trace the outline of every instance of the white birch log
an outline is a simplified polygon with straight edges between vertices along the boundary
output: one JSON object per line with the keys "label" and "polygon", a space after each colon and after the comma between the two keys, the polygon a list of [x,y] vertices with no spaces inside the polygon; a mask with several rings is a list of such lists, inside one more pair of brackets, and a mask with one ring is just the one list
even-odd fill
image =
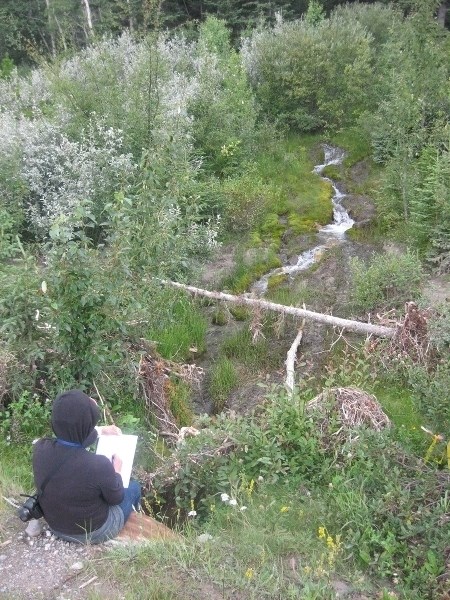
{"label": "white birch log", "polygon": [[305,319],[304,319],[295,339],[287,353],[287,357],[285,362],[286,368],[286,372],[285,387],[288,393],[288,397],[292,397],[294,391],[295,377],[295,362],[297,351],[302,339],[303,333],[303,328],[305,323]]}
{"label": "white birch log", "polygon": [[290,315],[308,320],[312,320],[317,322],[362,334],[374,335],[380,337],[393,338],[396,332],[396,328],[378,325],[346,319],[312,311],[292,306],[287,306],[278,304],[264,300],[252,298],[245,296],[237,296],[222,292],[210,291],[176,282],[168,280],[159,280],[162,284],[186,291],[192,294],[217,300],[253,307],[258,307],[262,309]]}

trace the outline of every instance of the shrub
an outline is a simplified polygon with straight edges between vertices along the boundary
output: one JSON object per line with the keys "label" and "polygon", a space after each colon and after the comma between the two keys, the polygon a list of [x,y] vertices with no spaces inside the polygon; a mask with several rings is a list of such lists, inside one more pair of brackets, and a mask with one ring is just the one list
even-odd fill
{"label": "shrub", "polygon": [[351,268],[353,279],[353,298],[355,309],[364,311],[387,310],[394,308],[401,308],[406,301],[417,300],[423,278],[423,273],[421,264],[416,254],[409,251],[403,254],[397,254],[391,253],[374,256],[367,266],[360,258],[354,258],[351,263]]}
{"label": "shrub", "polygon": [[407,597],[413,599],[439,597],[439,575],[445,570],[443,549],[446,544],[446,536],[440,525],[448,508],[444,490],[449,486],[449,476],[445,473],[441,474],[424,466],[422,462],[404,452],[393,439],[390,430],[383,433],[360,430],[358,440],[354,439],[342,448],[337,459],[335,474],[329,474],[329,483],[323,488],[330,514],[328,518],[338,527],[342,527],[342,537],[350,551],[366,568],[384,577],[394,578]]}
{"label": "shrub", "polygon": [[25,391],[18,399],[9,403],[4,410],[0,412],[0,430],[8,443],[13,444],[26,443],[30,443],[33,439],[49,433],[50,426],[51,404],[48,399],[42,400],[37,394],[31,395],[31,393]]}
{"label": "shrub", "polygon": [[[185,444],[175,452],[172,458],[179,466],[177,470],[177,482],[175,486],[175,501],[177,506],[189,511],[194,503],[202,516],[207,516],[214,497],[221,491],[229,491],[230,487],[239,486],[244,477],[248,482],[261,476],[268,483],[278,482],[288,475],[298,478],[313,478],[318,476],[326,461],[318,440],[318,430],[311,419],[304,414],[304,399],[297,396],[293,398],[287,396],[284,391],[273,389],[268,394],[267,402],[253,416],[246,418],[236,415],[229,417],[225,414],[218,415],[213,422],[207,419],[207,429],[203,430],[199,436],[187,439]],[[225,454],[213,451],[223,442],[224,437],[231,442],[232,450]],[[164,478],[162,469],[159,476],[155,481],[155,492],[160,490],[160,477]],[[204,460],[193,461],[189,458],[192,451]]]}
{"label": "shrub", "polygon": [[276,197],[279,193],[274,186],[263,182],[260,176],[252,169],[248,168],[245,173],[237,177],[225,179],[222,186],[222,192],[225,198],[223,220],[223,225],[226,231],[237,232],[245,232],[258,225],[269,206],[271,206],[276,203]]}
{"label": "shrub", "polygon": [[198,91],[189,104],[189,111],[195,119],[194,135],[195,143],[199,153],[205,158],[205,164],[210,170],[219,175],[226,175],[242,171],[246,160],[250,158],[256,130],[256,114],[253,95],[239,56],[230,46],[229,35],[224,22],[209,16],[200,27],[195,66],[198,76]]}
{"label": "shrub", "polygon": [[[450,421],[450,404],[448,400],[448,391],[450,383],[450,364],[445,357],[439,365],[431,372],[427,371],[426,368],[418,366],[411,366],[408,370],[407,375],[409,384],[413,391],[416,405],[426,421],[427,426],[438,433],[443,433],[447,440],[450,435],[450,428],[447,426]],[[443,354],[446,358],[447,353]]]}
{"label": "shrub", "polygon": [[39,137],[25,146],[22,173],[30,194],[27,201],[29,214],[34,231],[45,238],[49,229],[58,217],[73,217],[79,205],[84,202],[90,202],[93,215],[98,219],[104,207],[105,201],[111,200],[115,191],[127,188],[127,182],[135,167],[130,154],[123,154],[121,131],[105,127],[99,122],[91,123],[90,128],[81,134],[81,142],[70,141],[58,128],[44,126]]}
{"label": "shrub", "polygon": [[325,126],[336,127],[351,123],[370,103],[371,97],[367,93],[371,79],[371,38],[360,24],[336,17],[313,24],[303,21],[280,23],[271,30],[256,31],[244,46],[242,51],[244,62],[254,87],[256,96],[266,114],[299,131],[313,131]]}

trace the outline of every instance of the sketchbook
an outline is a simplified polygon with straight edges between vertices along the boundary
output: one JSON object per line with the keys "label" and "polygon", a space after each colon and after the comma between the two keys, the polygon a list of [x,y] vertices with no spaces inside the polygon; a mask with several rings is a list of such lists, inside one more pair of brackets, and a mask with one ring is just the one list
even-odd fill
{"label": "sketchbook", "polygon": [[130,479],[136,448],[138,436],[134,435],[100,435],[98,439],[96,454],[103,455],[112,461],[112,457],[115,453],[122,459],[122,467],[121,474],[124,487],[128,487]]}

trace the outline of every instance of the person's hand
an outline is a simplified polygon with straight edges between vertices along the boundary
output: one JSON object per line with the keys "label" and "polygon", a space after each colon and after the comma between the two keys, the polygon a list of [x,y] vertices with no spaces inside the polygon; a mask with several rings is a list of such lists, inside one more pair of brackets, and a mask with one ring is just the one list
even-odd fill
{"label": "person's hand", "polygon": [[115,472],[120,474],[121,473],[122,465],[122,460],[118,455],[114,454],[112,457],[112,464],[115,471]]}
{"label": "person's hand", "polygon": [[99,436],[100,435],[122,435],[122,432],[120,428],[115,425],[110,425],[108,426],[102,426],[97,428]]}

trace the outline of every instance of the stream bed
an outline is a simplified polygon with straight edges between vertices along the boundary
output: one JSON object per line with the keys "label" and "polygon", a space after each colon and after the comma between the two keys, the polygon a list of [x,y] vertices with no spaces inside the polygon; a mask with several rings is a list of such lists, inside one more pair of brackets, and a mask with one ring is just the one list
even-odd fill
{"label": "stream bed", "polygon": [[[334,182],[326,177],[322,178],[331,184],[333,189],[332,203],[333,207],[333,218],[332,222],[320,228],[317,233],[318,239],[321,243],[299,254],[295,264],[290,264],[274,269],[267,273],[253,284],[251,288],[251,294],[258,296],[262,296],[267,290],[269,279],[275,275],[280,275],[284,274],[292,276],[299,272],[307,269],[322,257],[324,252],[331,247],[337,244],[344,243],[346,239],[345,232],[353,226],[354,222],[342,204],[342,202],[346,195],[339,191]],[[341,165],[345,155],[344,150],[327,145],[323,145],[324,155],[324,163],[315,166],[313,170],[319,176],[328,165]]]}

